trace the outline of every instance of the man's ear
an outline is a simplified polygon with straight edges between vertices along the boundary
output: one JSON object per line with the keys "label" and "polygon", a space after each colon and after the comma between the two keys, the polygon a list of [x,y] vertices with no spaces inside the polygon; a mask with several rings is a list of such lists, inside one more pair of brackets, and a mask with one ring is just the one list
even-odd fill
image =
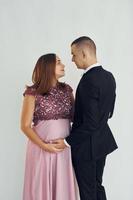
{"label": "man's ear", "polygon": [[86,55],[85,56],[85,52],[86,51],[82,50],[82,54],[84,59]]}

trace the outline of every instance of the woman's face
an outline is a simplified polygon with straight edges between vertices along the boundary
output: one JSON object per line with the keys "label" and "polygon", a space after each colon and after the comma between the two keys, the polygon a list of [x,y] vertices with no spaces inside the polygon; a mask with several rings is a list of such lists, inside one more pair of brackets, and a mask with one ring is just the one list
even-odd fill
{"label": "woman's face", "polygon": [[55,71],[56,79],[58,79],[64,76],[65,74],[65,69],[64,71],[65,66],[61,61],[59,57],[57,55],[56,58],[56,64]]}

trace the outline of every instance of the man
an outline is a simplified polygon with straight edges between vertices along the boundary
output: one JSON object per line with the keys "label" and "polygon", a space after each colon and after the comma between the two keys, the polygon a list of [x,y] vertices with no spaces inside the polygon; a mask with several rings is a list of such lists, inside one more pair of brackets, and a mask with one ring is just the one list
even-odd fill
{"label": "man", "polygon": [[77,39],[71,44],[72,60],[76,64],[77,68],[85,70],[84,74],[81,79],[78,85],[76,93],[75,103],[75,107],[74,120],[71,132],[69,136],[65,140],[61,139],[54,141],[58,144],[58,148],[64,148],[67,146],[71,146],[73,164],[79,188],[81,200],[106,200],[106,196],[104,188],[102,185],[102,180],[103,172],[105,164],[106,156],[110,153],[117,149],[117,145],[110,129],[108,125],[108,119],[112,117],[114,108],[116,93],[115,94],[116,86],[115,80],[112,74],[104,69],[101,65],[97,63],[96,46],[93,40],[88,37],[84,36]]}

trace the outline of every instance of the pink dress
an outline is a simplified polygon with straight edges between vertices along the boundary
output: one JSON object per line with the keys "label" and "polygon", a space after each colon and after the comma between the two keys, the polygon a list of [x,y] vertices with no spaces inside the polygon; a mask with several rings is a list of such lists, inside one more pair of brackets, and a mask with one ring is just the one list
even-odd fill
{"label": "pink dress", "polygon": [[[23,196],[23,200],[76,200],[75,182],[75,178],[74,171],[72,166],[71,153],[71,148],[67,147],[61,152],[57,153],[50,153],[43,150],[35,144],[30,140],[28,140],[26,157],[25,172],[24,183]],[[60,138],[64,138],[69,135],[70,129],[70,125],[72,114],[73,105],[71,97],[72,90],[69,85],[59,83],[50,89],[49,94],[41,95],[37,95],[35,88],[31,87],[26,89],[23,95],[35,95],[35,108],[33,118],[33,125],[32,127],[42,140],[49,143],[53,141],[52,140]]]}

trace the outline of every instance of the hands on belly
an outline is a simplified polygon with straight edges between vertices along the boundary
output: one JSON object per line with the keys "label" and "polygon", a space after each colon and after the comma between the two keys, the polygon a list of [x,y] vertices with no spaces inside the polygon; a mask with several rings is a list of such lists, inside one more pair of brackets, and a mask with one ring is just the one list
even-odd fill
{"label": "hands on belly", "polygon": [[60,139],[53,140],[48,143],[45,144],[45,150],[52,153],[57,153],[62,151],[67,147],[65,143],[64,144],[64,139],[60,138]]}

